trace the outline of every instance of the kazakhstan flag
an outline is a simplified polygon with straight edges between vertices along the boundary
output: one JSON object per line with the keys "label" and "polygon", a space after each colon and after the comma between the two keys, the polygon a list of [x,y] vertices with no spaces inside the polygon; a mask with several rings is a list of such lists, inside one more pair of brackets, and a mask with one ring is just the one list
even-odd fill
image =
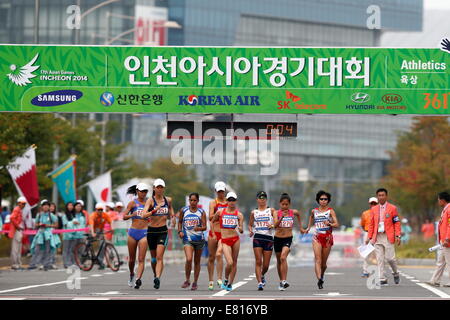
{"label": "kazakhstan flag", "polygon": [[76,156],[72,156],[57,168],[48,174],[56,184],[59,192],[65,203],[70,202],[75,202],[77,198],[76,191],[75,171],[76,163]]}

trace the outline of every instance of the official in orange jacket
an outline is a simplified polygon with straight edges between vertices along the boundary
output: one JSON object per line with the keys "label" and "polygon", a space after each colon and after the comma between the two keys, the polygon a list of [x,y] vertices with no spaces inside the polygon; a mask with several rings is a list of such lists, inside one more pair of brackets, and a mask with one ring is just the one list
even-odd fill
{"label": "official in orange jacket", "polygon": [[[438,236],[439,242],[442,247],[438,252],[437,267],[430,281],[428,284],[435,286],[440,286],[440,280],[445,270],[446,266],[450,266],[450,194],[447,192],[441,192],[438,196],[438,201],[439,205],[443,208],[438,226]],[[450,278],[448,283],[443,285],[445,287],[450,287]]]}
{"label": "official in orange jacket", "polygon": [[[368,232],[372,217],[372,213],[371,209],[378,204],[378,199],[375,197],[371,197],[370,199],[369,197],[369,202],[370,208],[362,213],[361,216],[360,224],[363,229],[364,235],[364,241],[367,241],[368,237]],[[361,276],[364,277],[369,277],[368,266],[369,268],[369,261],[372,256],[374,253],[373,251],[371,254],[366,257],[363,261],[363,272]]]}
{"label": "official in orange jacket", "polygon": [[22,269],[21,264],[21,253],[23,232],[25,225],[23,220],[22,211],[26,205],[27,201],[25,197],[19,197],[17,201],[17,207],[15,207],[10,217],[11,225],[8,236],[12,239],[10,258],[11,258],[11,270],[18,270]]}
{"label": "official in orange jacket", "polygon": [[387,202],[388,196],[388,191],[383,188],[379,188],[376,193],[379,204],[371,208],[372,214],[371,222],[369,226],[368,237],[366,244],[370,241],[373,246],[374,244],[377,261],[379,280],[379,285],[387,285],[387,280],[384,273],[385,265],[385,258],[393,271],[394,280],[395,284],[399,284],[400,280],[395,255],[395,244],[396,242],[399,246],[401,242],[401,225],[396,206],[393,205]]}

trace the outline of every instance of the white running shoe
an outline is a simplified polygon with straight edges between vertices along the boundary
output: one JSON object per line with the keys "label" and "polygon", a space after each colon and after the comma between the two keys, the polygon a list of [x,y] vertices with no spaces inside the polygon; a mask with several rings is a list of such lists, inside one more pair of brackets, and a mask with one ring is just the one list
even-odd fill
{"label": "white running shoe", "polygon": [[278,288],[280,292],[281,291],[285,291],[286,290],[283,284],[281,283],[280,283]]}
{"label": "white running shoe", "polygon": [[135,275],[133,275],[131,276],[130,274],[130,279],[128,281],[128,286],[133,287],[135,286]]}

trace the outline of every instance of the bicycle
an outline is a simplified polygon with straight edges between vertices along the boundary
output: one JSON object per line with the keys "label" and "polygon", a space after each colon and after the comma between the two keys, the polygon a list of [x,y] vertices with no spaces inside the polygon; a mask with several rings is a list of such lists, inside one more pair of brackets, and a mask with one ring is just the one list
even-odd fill
{"label": "bicycle", "polygon": [[[122,264],[118,253],[116,249],[112,243],[107,242],[104,238],[100,240],[94,237],[90,234],[86,234],[87,237],[85,242],[80,243],[75,246],[74,251],[75,261],[79,268],[84,271],[90,271],[93,267],[95,263],[102,265],[103,263],[99,259],[99,257],[101,250],[104,250],[104,257],[106,260],[108,267],[113,271],[117,272]],[[97,241],[101,241],[99,250],[96,255],[93,247],[93,243]],[[101,231],[97,235],[103,234]],[[106,232],[112,232],[111,230]]]}

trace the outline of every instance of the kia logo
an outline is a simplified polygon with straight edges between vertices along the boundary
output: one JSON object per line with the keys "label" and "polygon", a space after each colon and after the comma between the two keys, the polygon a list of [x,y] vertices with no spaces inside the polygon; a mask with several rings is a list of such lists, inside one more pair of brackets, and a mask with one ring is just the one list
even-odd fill
{"label": "kia logo", "polygon": [[400,95],[396,94],[387,94],[383,96],[382,99],[383,102],[389,104],[397,104],[401,102],[402,101],[402,97]]}
{"label": "kia logo", "polygon": [[354,101],[356,103],[365,103],[369,101],[370,99],[370,95],[365,93],[358,92],[358,93],[353,94],[351,97],[352,101]]}

